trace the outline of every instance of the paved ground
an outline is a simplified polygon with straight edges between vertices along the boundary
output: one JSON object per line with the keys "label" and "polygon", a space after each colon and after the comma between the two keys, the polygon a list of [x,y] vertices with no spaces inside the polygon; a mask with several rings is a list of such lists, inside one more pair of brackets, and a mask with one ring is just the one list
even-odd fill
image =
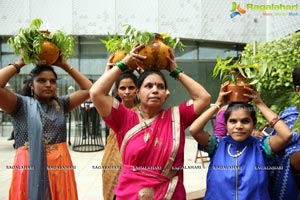
{"label": "paved ground", "polygon": [[[80,152],[76,152],[72,150],[72,146],[69,146],[70,151],[73,163],[76,167],[75,171],[78,190],[79,200],[102,200],[102,173],[100,169],[94,169],[93,166],[99,166],[101,162],[103,151],[84,153]],[[186,139],[185,152],[185,164],[184,164],[187,169],[184,170],[184,181],[185,187],[187,192],[193,192],[205,188],[205,183],[208,163],[205,164],[206,167],[203,169],[199,159],[196,164],[194,161],[196,153],[196,142],[188,135]],[[6,141],[11,131],[11,127],[4,127],[3,131],[0,135],[0,199],[3,200],[8,199],[8,194],[12,171],[5,167],[12,165],[15,150],[12,147],[13,141]],[[73,142],[73,137],[70,141]],[[74,134],[72,131],[72,137]]]}

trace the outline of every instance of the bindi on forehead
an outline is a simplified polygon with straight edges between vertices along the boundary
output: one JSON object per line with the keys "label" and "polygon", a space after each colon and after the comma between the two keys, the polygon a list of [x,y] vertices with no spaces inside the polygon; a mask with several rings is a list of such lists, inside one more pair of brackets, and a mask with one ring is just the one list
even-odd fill
{"label": "bindi on forehead", "polygon": [[142,85],[147,86],[151,85],[154,86],[165,87],[165,83],[164,81],[159,75],[155,74],[152,74],[150,75],[146,78],[144,80]]}
{"label": "bindi on forehead", "polygon": [[159,76],[160,80],[159,80],[156,78],[149,78],[151,77],[147,78],[144,80],[144,84],[150,83],[154,85],[163,84],[164,84],[164,82]]}

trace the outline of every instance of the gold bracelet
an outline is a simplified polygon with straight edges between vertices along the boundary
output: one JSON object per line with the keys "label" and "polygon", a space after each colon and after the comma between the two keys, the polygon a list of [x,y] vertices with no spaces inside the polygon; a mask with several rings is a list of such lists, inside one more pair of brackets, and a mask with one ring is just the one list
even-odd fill
{"label": "gold bracelet", "polygon": [[67,72],[68,73],[70,73],[73,69],[73,67],[70,67]]}

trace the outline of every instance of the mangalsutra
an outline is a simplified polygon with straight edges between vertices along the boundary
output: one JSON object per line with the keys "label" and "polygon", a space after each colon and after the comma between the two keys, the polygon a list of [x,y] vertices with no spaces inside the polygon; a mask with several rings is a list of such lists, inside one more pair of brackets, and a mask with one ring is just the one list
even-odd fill
{"label": "mangalsutra", "polygon": [[156,114],[154,115],[150,115],[149,113],[142,111],[140,105],[138,108],[138,113],[140,117],[144,120],[146,120],[144,114],[147,114],[148,118],[148,119],[152,118],[158,114],[159,114],[161,110]]}
{"label": "mangalsutra", "polygon": [[236,158],[237,158],[242,155],[242,153],[246,150],[247,146],[246,146],[241,150],[243,151],[237,151],[237,153],[233,155],[230,151],[231,145],[230,143],[228,146],[228,153],[231,157]]}
{"label": "mangalsutra", "polygon": [[[142,121],[146,127],[150,127],[149,126],[146,122],[146,120],[143,115],[141,110],[140,109],[140,105],[138,108],[138,112],[140,116],[142,119]],[[147,140],[148,140],[148,139],[147,138]]]}
{"label": "mangalsutra", "polygon": [[143,120],[145,120],[141,110],[140,111],[140,107],[138,107],[138,112],[140,116]]}
{"label": "mangalsutra", "polygon": [[[139,105],[138,110],[138,112],[140,116],[143,120],[146,120],[143,113],[144,113],[141,109]],[[148,115],[150,114],[145,113],[147,114],[149,118],[152,118]]]}

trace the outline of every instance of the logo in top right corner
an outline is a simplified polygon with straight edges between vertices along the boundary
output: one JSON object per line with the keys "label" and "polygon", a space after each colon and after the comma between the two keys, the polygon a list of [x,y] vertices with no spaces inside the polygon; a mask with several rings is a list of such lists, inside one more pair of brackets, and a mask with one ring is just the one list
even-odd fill
{"label": "logo in top right corner", "polygon": [[232,2],[232,8],[230,12],[231,12],[230,17],[231,18],[233,18],[238,15],[245,14],[246,12],[246,10],[242,8],[241,8],[240,4],[235,3],[237,2]]}
{"label": "logo in top right corner", "polygon": [[240,16],[245,14],[247,9],[248,13],[252,12],[261,13],[262,16],[269,16],[273,17],[282,16],[294,16],[298,17],[300,15],[299,10],[300,10],[300,6],[297,4],[283,4],[281,3],[277,4],[271,3],[273,4],[257,4],[247,3],[243,8],[236,2],[232,2],[232,7],[230,11],[231,12],[230,17],[231,19],[239,15]]}

